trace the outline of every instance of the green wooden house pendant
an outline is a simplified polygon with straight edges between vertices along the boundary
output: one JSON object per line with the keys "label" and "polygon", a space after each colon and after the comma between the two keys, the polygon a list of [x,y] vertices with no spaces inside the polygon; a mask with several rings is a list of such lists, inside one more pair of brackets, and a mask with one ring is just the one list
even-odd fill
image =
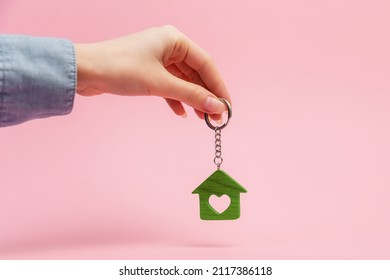
{"label": "green wooden house pendant", "polygon": [[[240,218],[240,193],[245,193],[248,191],[243,187],[225,172],[221,170],[217,170],[211,175],[200,185],[191,193],[195,194],[199,194],[200,206],[200,218],[203,220],[234,220]],[[229,196],[230,200],[230,205],[221,213],[215,210],[209,201],[211,196],[215,195],[218,197],[225,195]]]}

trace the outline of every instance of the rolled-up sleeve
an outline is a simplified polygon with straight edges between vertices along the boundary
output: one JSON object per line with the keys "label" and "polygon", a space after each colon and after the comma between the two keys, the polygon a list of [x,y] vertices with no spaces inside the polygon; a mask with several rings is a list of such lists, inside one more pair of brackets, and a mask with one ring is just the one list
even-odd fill
{"label": "rolled-up sleeve", "polygon": [[0,126],[6,126],[18,124],[33,119],[67,114],[71,112],[73,105],[76,88],[76,81],[77,75],[74,46],[72,42],[62,39],[49,38],[15,35],[0,35]]}

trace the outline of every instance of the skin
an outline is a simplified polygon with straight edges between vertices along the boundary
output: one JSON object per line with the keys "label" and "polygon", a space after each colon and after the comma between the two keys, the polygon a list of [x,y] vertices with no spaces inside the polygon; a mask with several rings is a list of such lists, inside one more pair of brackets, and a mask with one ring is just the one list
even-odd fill
{"label": "skin", "polygon": [[84,96],[92,96],[107,93],[125,96],[138,96],[145,95],[158,96],[164,98],[172,110],[178,115],[186,117],[186,112],[183,106],[183,102],[192,107],[200,118],[204,118],[204,113],[208,113],[214,120],[219,120],[222,113],[226,110],[225,106],[217,97],[223,97],[232,103],[227,89],[210,56],[202,49],[174,27],[170,26],[164,26],[149,29],[123,37],[91,44],[75,44],[77,63],[77,93]]}

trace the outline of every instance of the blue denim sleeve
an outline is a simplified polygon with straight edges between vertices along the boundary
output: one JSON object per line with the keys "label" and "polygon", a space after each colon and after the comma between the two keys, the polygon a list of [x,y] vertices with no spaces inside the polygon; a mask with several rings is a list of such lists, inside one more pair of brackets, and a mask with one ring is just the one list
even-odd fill
{"label": "blue denim sleeve", "polygon": [[0,35],[0,127],[18,124],[33,119],[67,114],[71,112],[73,104],[76,87],[77,72],[76,67],[74,46],[70,41],[62,39],[49,38],[15,35]]}

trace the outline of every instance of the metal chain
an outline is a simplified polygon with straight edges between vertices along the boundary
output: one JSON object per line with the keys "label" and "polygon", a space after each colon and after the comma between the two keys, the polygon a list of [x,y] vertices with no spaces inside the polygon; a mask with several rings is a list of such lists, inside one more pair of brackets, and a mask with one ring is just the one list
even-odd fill
{"label": "metal chain", "polygon": [[221,147],[221,128],[219,127],[215,127],[215,155],[214,162],[217,167],[218,171],[223,162]]}

